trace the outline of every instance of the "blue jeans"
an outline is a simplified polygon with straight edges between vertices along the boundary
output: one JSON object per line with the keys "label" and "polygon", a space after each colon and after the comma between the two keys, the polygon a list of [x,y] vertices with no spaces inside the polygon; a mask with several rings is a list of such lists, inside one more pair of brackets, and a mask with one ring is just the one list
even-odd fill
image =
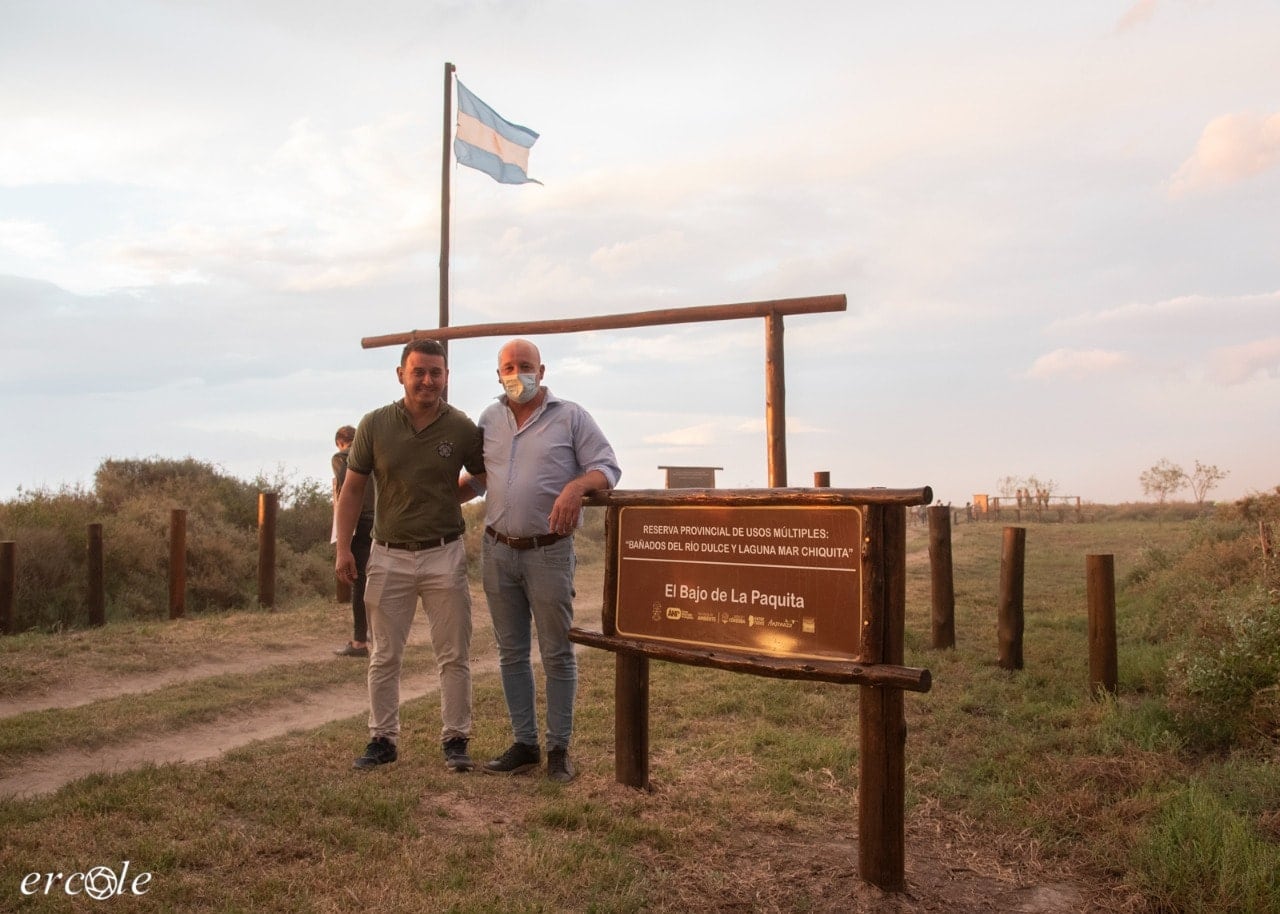
{"label": "blue jeans", "polygon": [[483,545],[483,583],[498,648],[502,684],[516,742],[539,745],[535,705],[536,691],[531,660],[532,629],[535,625],[546,682],[546,747],[567,749],[571,738],[577,679],[576,654],[567,634],[573,622],[573,582],[576,560],[571,536],[545,547],[517,551],[485,534]]}

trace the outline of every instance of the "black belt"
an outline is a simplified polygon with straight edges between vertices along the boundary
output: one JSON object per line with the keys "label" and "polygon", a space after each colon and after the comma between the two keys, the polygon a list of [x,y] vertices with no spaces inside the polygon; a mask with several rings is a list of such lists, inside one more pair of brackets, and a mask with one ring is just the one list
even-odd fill
{"label": "black belt", "polygon": [[461,537],[462,533],[455,533],[448,536],[415,542],[389,542],[378,540],[373,541],[378,545],[390,549],[408,551],[420,551],[438,548],[455,541]]}
{"label": "black belt", "polygon": [[525,537],[512,537],[498,532],[491,526],[486,526],[485,532],[494,537],[497,541],[517,550],[525,550],[547,546],[565,538],[568,534],[558,534],[550,533],[541,535]]}

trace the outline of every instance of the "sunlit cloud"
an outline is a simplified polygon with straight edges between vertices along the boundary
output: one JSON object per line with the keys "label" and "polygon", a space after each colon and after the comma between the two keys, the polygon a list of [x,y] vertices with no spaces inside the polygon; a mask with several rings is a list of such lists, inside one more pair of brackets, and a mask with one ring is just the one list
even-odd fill
{"label": "sunlit cloud", "polygon": [[[788,415],[786,422],[786,430],[788,434],[824,433],[830,430],[826,428],[815,425]],[[734,430],[743,433],[759,433],[763,434],[766,430],[766,423],[764,418],[754,418],[742,421],[734,426]]]}
{"label": "sunlit cloud", "polygon": [[590,264],[610,276],[615,276],[649,268],[654,264],[660,264],[683,246],[685,239],[683,231],[669,230],[659,233],[645,236],[599,248],[590,257]]}
{"label": "sunlit cloud", "polygon": [[1228,333],[1232,335],[1252,335],[1257,328],[1273,325],[1280,308],[1280,290],[1249,295],[1231,296],[1187,295],[1150,302],[1131,302],[1111,308],[1081,313],[1057,320],[1048,325],[1047,331],[1052,334],[1073,333],[1131,333],[1144,335],[1181,333],[1199,337]]}
{"label": "sunlit cloud", "polygon": [[1117,31],[1124,31],[1146,22],[1153,18],[1160,4],[1158,0],[1136,0],[1117,22]]}
{"label": "sunlit cloud", "polygon": [[693,447],[703,447],[713,444],[717,439],[717,423],[712,422],[678,429],[673,429],[645,436],[641,439],[644,444],[684,448]]}
{"label": "sunlit cloud", "polygon": [[1212,350],[1207,358],[1210,377],[1223,385],[1230,386],[1244,383],[1258,376],[1280,378],[1280,335],[1239,345],[1223,347]]}
{"label": "sunlit cloud", "polygon": [[1071,379],[1083,379],[1095,376],[1100,373],[1112,371],[1128,366],[1133,361],[1128,353],[1101,349],[1081,350],[1059,349],[1039,357],[1026,372],[1027,377],[1037,379],[1064,377]]}
{"label": "sunlit cloud", "polygon": [[1176,196],[1232,185],[1280,165],[1280,112],[1267,116],[1248,113],[1227,114],[1214,119],[1205,128],[1191,157],[1182,164],[1171,180],[1170,193]]}

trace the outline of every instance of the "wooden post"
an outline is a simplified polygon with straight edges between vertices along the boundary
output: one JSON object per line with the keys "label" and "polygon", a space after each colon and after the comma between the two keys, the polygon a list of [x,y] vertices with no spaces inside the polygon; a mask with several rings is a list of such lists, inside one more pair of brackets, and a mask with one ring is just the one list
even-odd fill
{"label": "wooden post", "polygon": [[1265,520],[1259,519],[1259,531],[1260,543],[1263,556],[1268,559],[1273,555],[1274,550],[1272,528],[1271,524]]}
{"label": "wooden post", "polygon": [[955,648],[955,623],[954,618],[955,602],[952,558],[950,512],[945,506],[930,506],[928,510],[929,530],[929,554],[932,590],[932,648],[937,649]]}
{"label": "wooden post", "polygon": [[[615,778],[618,783],[642,790],[649,790],[649,658],[635,652],[619,651],[615,655]],[[614,598],[617,588],[617,566],[611,561],[606,568],[601,619],[602,632],[609,637],[617,636],[617,606]],[[617,555],[618,507],[610,505],[606,508],[605,529],[605,555]]]}
{"label": "wooden post", "polygon": [[1000,571],[999,612],[998,619],[999,667],[1008,670],[1022,670],[1023,664],[1024,605],[1023,600],[1025,557],[1025,539],[1026,529],[1021,527],[1004,527]]}
{"label": "wooden post", "polygon": [[1091,693],[1098,694],[1105,691],[1115,695],[1118,689],[1118,666],[1117,661],[1114,556],[1110,554],[1091,554],[1086,556],[1088,611],[1088,631]]}
{"label": "wooden post", "polygon": [[616,654],[615,705],[615,775],[618,783],[642,790],[649,790],[649,658],[638,654],[620,651]]}
{"label": "wooden post", "polygon": [[775,488],[787,486],[786,427],[784,351],[783,339],[784,331],[782,314],[772,310],[765,319],[766,335],[766,421],[768,440],[768,461],[769,485]]}
{"label": "wooden post", "polygon": [[14,602],[16,587],[16,541],[2,541],[0,545],[0,635],[12,634],[14,623]]}
{"label": "wooden post", "polygon": [[261,492],[259,496],[259,549],[258,572],[258,602],[261,607],[270,608],[274,607],[275,597],[275,574],[276,520],[278,504],[278,492]]}
{"label": "wooden post", "polygon": [[169,618],[173,620],[183,618],[185,611],[186,575],[186,531],[187,511],[183,509],[172,509],[170,515],[169,554]]}
{"label": "wooden post", "polygon": [[[859,828],[859,872],[862,879],[887,891],[901,891],[905,883],[905,756],[906,722],[902,689],[889,687],[859,686],[860,729]],[[866,581],[867,615],[863,620],[862,661],[870,663],[903,663],[906,579],[905,566],[906,507],[872,505],[867,507],[866,543],[870,548],[870,580]]]}
{"label": "wooden post", "polygon": [[[453,74],[456,68],[450,61],[444,64],[444,78],[442,116],[441,207],[438,305],[439,327],[449,327],[450,231],[450,171],[453,161],[450,139],[452,134],[452,102]],[[441,341],[445,349],[447,363],[448,339]],[[447,398],[447,386],[442,393],[442,398]],[[346,600],[350,600],[349,592]]]}
{"label": "wooden post", "polygon": [[825,488],[830,487],[830,475],[829,471],[815,471],[813,484],[815,488]]}
{"label": "wooden post", "polygon": [[103,544],[103,528],[101,523],[90,523],[87,530],[87,597],[88,621],[91,626],[102,626],[105,622],[105,598]]}

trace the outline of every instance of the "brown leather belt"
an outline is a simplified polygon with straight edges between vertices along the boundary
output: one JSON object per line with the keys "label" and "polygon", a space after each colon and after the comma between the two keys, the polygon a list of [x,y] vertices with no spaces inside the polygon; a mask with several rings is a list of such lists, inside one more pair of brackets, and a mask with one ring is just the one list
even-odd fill
{"label": "brown leather belt", "polygon": [[414,552],[438,548],[455,541],[461,537],[461,532],[443,537],[414,542],[399,542],[395,543],[378,540],[373,540],[376,544],[385,548],[396,550],[410,551]]}
{"label": "brown leather belt", "polygon": [[516,550],[525,550],[544,547],[563,539],[568,535],[550,533],[541,535],[525,537],[512,537],[498,532],[491,526],[486,526],[484,531],[496,540]]}

